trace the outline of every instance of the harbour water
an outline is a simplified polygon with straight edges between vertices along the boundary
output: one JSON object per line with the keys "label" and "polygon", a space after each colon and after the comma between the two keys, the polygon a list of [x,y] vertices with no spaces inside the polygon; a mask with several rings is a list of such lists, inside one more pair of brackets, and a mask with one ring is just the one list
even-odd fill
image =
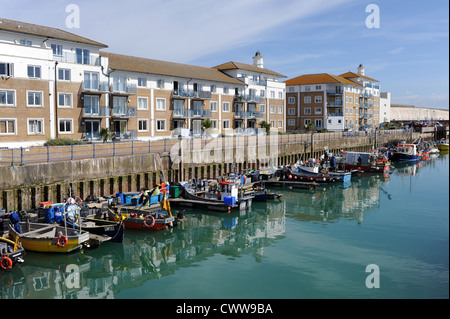
{"label": "harbour water", "polygon": [[126,230],[124,243],[105,243],[100,248],[67,255],[51,255],[28,252],[24,263],[7,272],[0,270],[0,299],[102,299],[106,298],[125,299],[198,299],[237,299],[241,298],[264,299],[406,298],[410,299],[449,298],[449,157],[448,152],[417,164],[397,164],[391,175],[366,174],[352,178],[351,183],[321,186],[316,190],[275,189],[284,194],[280,199],[264,203],[253,202],[252,210],[227,214],[186,209],[186,221],[169,231],[145,232]]}

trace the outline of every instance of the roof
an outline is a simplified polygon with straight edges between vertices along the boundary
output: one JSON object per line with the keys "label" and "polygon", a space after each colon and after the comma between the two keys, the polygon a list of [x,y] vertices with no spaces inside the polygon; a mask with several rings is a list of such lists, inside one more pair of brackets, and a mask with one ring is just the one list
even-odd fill
{"label": "roof", "polygon": [[254,65],[248,64],[232,61],[213,67],[221,71],[226,70],[237,69],[241,69],[254,72],[267,74],[285,78],[286,76],[271,70],[265,68],[261,68]]}
{"label": "roof", "polygon": [[341,76],[347,78],[353,78],[360,77],[373,81],[379,82],[379,81],[369,77],[353,72],[349,71],[349,72],[344,73],[339,76]]}
{"label": "roof", "polygon": [[302,75],[285,81],[284,83],[287,85],[299,85],[314,84],[337,83],[342,83],[351,85],[362,86],[361,84],[355,82],[345,78],[345,77],[333,75],[326,73],[321,73],[317,74],[312,74]]}
{"label": "roof", "polygon": [[103,47],[105,48],[109,46],[102,43],[80,36],[66,31],[55,28],[38,25],[24,22],[0,18],[0,30],[20,33],[51,38],[64,40]]}
{"label": "roof", "polygon": [[225,82],[243,85],[244,83],[225,74],[214,68],[203,67],[178,63],[157,60],[105,52],[100,52],[100,56],[108,57],[109,61],[109,66],[113,69],[143,73],[157,74],[162,75],[205,80],[220,82]]}

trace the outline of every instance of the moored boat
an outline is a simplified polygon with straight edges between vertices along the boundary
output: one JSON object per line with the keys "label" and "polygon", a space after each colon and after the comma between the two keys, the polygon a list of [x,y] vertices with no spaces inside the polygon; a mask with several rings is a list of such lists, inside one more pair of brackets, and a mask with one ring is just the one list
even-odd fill
{"label": "moored boat", "polygon": [[418,144],[400,144],[398,145],[397,145],[394,152],[393,151],[392,159],[398,161],[416,161],[421,160],[424,155],[418,148]]}
{"label": "moored boat", "polygon": [[342,151],[340,155],[338,165],[346,170],[351,170],[349,171],[357,170],[367,172],[377,172],[384,173],[389,172],[390,168],[390,162],[385,154],[377,150],[371,150],[367,152]]}
{"label": "moored boat", "polygon": [[0,236],[0,268],[4,270],[8,270],[18,263],[22,263],[24,261],[23,258],[26,254],[25,249],[21,247],[20,243],[17,241],[12,241],[6,238]]}
{"label": "moored boat", "polygon": [[449,151],[449,140],[447,139],[442,139],[436,142],[436,147],[441,151]]}

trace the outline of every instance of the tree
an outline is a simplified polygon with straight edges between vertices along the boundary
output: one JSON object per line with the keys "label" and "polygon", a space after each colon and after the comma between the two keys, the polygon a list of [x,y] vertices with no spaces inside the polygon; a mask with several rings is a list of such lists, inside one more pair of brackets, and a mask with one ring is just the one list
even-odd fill
{"label": "tree", "polygon": [[202,121],[202,126],[203,130],[208,130],[206,129],[212,128],[212,121],[208,118]]}
{"label": "tree", "polygon": [[111,138],[111,134],[109,129],[107,128],[101,128],[99,134],[100,137],[102,137],[103,143],[107,142],[109,138],[110,139]]}
{"label": "tree", "polygon": [[270,134],[271,123],[265,121],[261,121],[259,124],[261,128],[265,128],[267,136],[268,135]]}
{"label": "tree", "polygon": [[309,122],[305,125],[307,126],[305,126],[308,131],[312,131],[314,129],[314,125],[312,121]]}

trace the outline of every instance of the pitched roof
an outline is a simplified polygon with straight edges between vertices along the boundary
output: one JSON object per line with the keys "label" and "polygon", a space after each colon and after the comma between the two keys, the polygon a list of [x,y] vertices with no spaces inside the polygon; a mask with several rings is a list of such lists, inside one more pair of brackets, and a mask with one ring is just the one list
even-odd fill
{"label": "pitched roof", "polygon": [[179,77],[197,79],[220,82],[224,82],[243,85],[244,83],[225,74],[214,68],[210,68],[171,62],[157,60],[139,57],[118,54],[107,52],[100,52],[100,56],[108,57],[109,61],[109,66],[114,69],[137,72]]}
{"label": "pitched roof", "polygon": [[214,67],[215,68],[222,71],[222,70],[241,69],[254,72],[267,74],[276,76],[281,77],[286,77],[286,76],[271,70],[264,68],[260,68],[256,66],[248,64],[232,61],[231,61],[219,65]]}
{"label": "pitched roof", "polygon": [[108,46],[104,44],[81,36],[62,30],[55,28],[38,25],[24,22],[0,18],[0,30],[20,33],[32,35],[65,40],[69,41],[76,42],[98,46],[106,48]]}
{"label": "pitched roof", "polygon": [[352,81],[341,76],[332,75],[327,73],[321,73],[317,74],[311,74],[303,75],[284,81],[285,85],[299,85],[314,84],[337,83],[342,83],[351,85],[362,86],[361,84]]}
{"label": "pitched roof", "polygon": [[379,82],[379,81],[369,77],[353,72],[349,71],[349,72],[344,73],[339,76],[341,76],[347,78],[355,78],[360,77],[373,81]]}

